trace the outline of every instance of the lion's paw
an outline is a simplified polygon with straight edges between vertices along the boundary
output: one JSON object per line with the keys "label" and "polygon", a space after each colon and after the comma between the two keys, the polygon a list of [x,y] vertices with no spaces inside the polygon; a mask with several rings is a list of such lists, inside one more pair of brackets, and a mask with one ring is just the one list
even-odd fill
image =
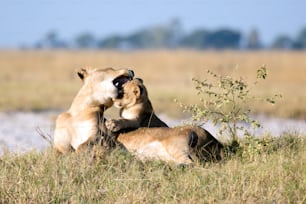
{"label": "lion's paw", "polygon": [[116,132],[120,130],[121,128],[122,130],[120,123],[120,121],[112,119],[110,119],[106,121],[105,124],[105,125],[107,128],[108,129],[113,132]]}

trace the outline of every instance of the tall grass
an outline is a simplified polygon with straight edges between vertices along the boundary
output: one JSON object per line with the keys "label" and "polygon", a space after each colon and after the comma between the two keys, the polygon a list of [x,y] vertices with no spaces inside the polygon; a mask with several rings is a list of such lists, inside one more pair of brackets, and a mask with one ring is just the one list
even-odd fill
{"label": "tall grass", "polygon": [[[42,152],[28,152],[22,155],[6,154],[0,156],[0,203],[306,203],[306,159],[305,136],[287,132],[278,138],[269,137],[259,138],[248,137],[241,141],[239,146],[234,153],[230,145],[226,145],[228,151],[225,160],[219,163],[205,163],[197,162],[192,166],[181,167],[157,161],[141,162],[128,153],[119,149],[108,153],[97,146],[78,154],[57,155],[52,148]],[[256,105],[252,110],[284,116],[295,117],[306,117],[306,104],[305,85],[306,53],[282,52],[222,52],[166,51],[144,52],[96,52],[62,51],[50,52],[0,51],[0,74],[0,106],[1,110],[16,109],[68,108],[81,83],[73,72],[75,68],[87,65],[95,67],[129,67],[134,69],[137,77],[143,78],[148,88],[151,99],[157,112],[176,115],[181,113],[173,101],[174,97],[183,102],[191,104],[197,100],[191,79],[192,77],[205,78],[205,70],[209,69],[221,74],[235,73],[239,76],[246,76],[249,81],[260,65],[264,63],[270,71],[271,78],[255,90],[258,94],[269,95],[279,92],[285,97],[276,108]]]}
{"label": "tall grass", "polygon": [[[191,167],[180,167],[155,161],[141,162],[122,150],[117,150],[111,153],[105,152],[97,147],[90,151],[79,154],[58,155],[50,149],[43,153],[31,152],[20,155],[14,155],[10,154],[0,157],[0,203],[306,203],[306,171],[305,136],[286,133],[280,138],[274,138],[257,139],[257,143],[247,140],[237,153],[228,155],[226,160],[220,163],[197,163]],[[258,148],[258,144],[264,144],[260,152],[250,150]]]}
{"label": "tall grass", "polygon": [[197,99],[195,90],[191,79],[194,77],[205,80],[206,68],[218,74],[227,74],[237,73],[237,76],[246,76],[246,81],[251,80],[258,68],[264,64],[268,69],[270,78],[256,88],[257,95],[270,95],[277,92],[283,95],[283,99],[274,107],[267,105],[256,105],[253,110],[279,116],[306,118],[306,97],[305,93],[306,85],[306,52],[238,52],[230,51],[216,52],[210,51],[202,52],[181,50],[173,51],[164,51],[129,52],[95,51],[0,51],[0,67],[1,71],[0,80],[0,110],[16,109],[31,110],[39,110],[49,108],[67,108],[81,85],[81,82],[74,73],[74,69],[87,65],[95,67],[128,67],[134,69],[137,77],[143,78],[148,90],[151,99],[157,112],[173,116],[181,116],[181,111],[172,100],[177,99],[187,104],[195,103]]}

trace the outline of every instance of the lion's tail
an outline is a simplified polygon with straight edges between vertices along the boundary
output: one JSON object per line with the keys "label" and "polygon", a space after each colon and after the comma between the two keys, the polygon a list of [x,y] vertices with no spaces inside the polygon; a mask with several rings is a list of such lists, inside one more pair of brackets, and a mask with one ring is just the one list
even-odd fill
{"label": "lion's tail", "polygon": [[198,135],[195,133],[197,132],[191,131],[190,135],[189,133],[188,143],[189,147],[194,148],[195,148],[198,142]]}

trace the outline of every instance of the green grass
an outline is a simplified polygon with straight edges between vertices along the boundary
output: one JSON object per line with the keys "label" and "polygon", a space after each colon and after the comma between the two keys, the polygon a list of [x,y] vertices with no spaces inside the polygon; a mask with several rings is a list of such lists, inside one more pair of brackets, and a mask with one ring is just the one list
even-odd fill
{"label": "green grass", "polygon": [[78,154],[58,155],[51,149],[42,152],[29,152],[21,155],[7,154],[0,157],[0,203],[274,203],[306,203],[306,167],[305,136],[287,133],[278,138],[245,139],[236,154],[229,154],[224,162],[218,163],[197,163],[193,166],[185,167],[180,167],[156,161],[141,162],[122,150],[116,150],[110,153],[105,152],[96,147],[91,151]]}

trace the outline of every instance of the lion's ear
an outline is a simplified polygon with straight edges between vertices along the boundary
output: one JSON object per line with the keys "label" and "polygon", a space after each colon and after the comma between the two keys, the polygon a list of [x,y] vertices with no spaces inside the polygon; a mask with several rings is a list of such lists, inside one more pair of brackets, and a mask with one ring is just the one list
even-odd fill
{"label": "lion's ear", "polygon": [[88,69],[86,66],[85,68],[81,68],[77,69],[77,73],[80,79],[84,81],[84,80],[88,75]]}
{"label": "lion's ear", "polygon": [[135,94],[137,97],[137,99],[141,97],[142,94],[144,89],[143,84],[143,79],[139,78],[135,78],[134,80],[137,80],[137,86],[138,84],[137,88],[138,86],[137,91],[137,95],[135,92]]}
{"label": "lion's ear", "polygon": [[138,80],[139,83],[143,84],[143,79],[139,78],[134,79],[137,80]]}
{"label": "lion's ear", "polygon": [[139,99],[141,95],[142,90],[141,90],[139,86],[136,86],[133,91],[137,99]]}

